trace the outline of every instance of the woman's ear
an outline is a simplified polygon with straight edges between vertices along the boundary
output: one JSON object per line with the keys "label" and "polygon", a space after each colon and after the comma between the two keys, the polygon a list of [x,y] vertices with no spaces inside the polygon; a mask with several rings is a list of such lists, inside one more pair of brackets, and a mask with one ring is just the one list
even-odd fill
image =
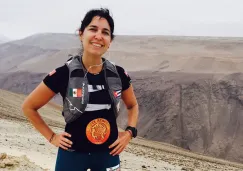
{"label": "woman's ear", "polygon": [[79,37],[82,42],[83,35],[82,37],[82,33],[83,32],[79,31]]}
{"label": "woman's ear", "polygon": [[109,49],[111,45],[111,42],[108,46]]}

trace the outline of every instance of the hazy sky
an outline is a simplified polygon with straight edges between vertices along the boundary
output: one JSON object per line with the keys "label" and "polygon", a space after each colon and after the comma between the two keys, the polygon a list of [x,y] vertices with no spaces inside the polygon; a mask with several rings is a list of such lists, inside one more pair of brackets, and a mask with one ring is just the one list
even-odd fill
{"label": "hazy sky", "polygon": [[145,0],[85,0],[35,0],[0,0],[0,34],[8,37],[12,39],[19,39],[37,33],[46,32],[69,33],[74,33],[78,28],[85,13],[91,8],[104,7],[108,7],[111,11],[113,15],[115,23],[115,34],[144,35],[167,35],[206,36],[232,36],[243,37],[243,0]]}

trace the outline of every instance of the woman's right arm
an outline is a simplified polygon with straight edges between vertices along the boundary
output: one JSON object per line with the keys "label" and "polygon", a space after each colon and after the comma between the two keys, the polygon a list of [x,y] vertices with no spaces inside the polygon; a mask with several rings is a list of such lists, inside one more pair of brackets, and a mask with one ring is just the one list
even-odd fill
{"label": "woman's right arm", "polygon": [[73,143],[64,137],[66,136],[70,137],[71,135],[65,132],[59,135],[55,135],[55,134],[48,126],[41,117],[39,113],[38,114],[38,109],[39,109],[50,101],[55,95],[55,93],[50,89],[42,82],[30,93],[30,94],[25,100],[23,104],[22,105],[22,110],[24,114],[33,125],[49,142],[53,135],[54,135],[53,140],[50,142],[54,145],[60,147],[64,149],[68,149],[66,148],[71,146],[69,145]]}

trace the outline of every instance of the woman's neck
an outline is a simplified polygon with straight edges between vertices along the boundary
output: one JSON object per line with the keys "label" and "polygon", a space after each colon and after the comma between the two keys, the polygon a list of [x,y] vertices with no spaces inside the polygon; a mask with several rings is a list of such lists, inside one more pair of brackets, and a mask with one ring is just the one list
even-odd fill
{"label": "woman's neck", "polygon": [[84,66],[88,72],[93,73],[99,73],[102,69],[103,66],[102,61],[103,63],[101,56],[99,57],[100,56],[96,56],[88,55],[88,54],[84,52],[82,56],[82,61]]}

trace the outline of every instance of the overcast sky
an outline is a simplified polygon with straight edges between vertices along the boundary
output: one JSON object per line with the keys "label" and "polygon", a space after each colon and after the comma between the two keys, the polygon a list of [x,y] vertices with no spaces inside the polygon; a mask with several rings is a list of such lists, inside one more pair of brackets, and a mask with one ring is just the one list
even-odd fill
{"label": "overcast sky", "polygon": [[106,7],[110,9],[114,18],[115,24],[115,34],[119,35],[123,34],[134,35],[173,35],[196,36],[230,36],[243,37],[243,0],[145,0],[85,0],[11,0],[0,0],[0,34],[13,39],[23,38],[33,34],[45,32],[70,33],[74,34],[86,12],[91,8]]}

